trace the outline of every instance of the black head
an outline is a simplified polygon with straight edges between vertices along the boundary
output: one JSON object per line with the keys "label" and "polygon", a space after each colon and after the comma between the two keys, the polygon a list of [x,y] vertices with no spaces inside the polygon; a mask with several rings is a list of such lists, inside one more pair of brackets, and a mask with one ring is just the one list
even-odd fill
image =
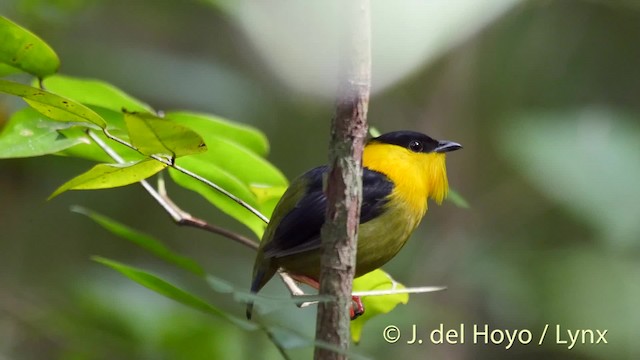
{"label": "black head", "polygon": [[449,141],[439,141],[419,132],[409,131],[398,131],[394,132],[386,133],[378,137],[371,139],[371,141],[395,145],[403,147],[415,152],[430,153],[432,152],[443,153],[457,150],[462,148],[461,144]]}

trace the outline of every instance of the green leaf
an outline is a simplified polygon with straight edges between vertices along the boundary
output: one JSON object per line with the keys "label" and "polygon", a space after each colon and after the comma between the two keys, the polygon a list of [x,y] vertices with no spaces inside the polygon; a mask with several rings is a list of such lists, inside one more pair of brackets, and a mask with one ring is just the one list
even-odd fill
{"label": "green leaf", "polygon": [[2,77],[13,74],[18,73],[22,72],[21,71],[20,69],[13,67],[3,63],[0,63],[0,77]]}
{"label": "green leaf", "polygon": [[63,132],[71,129],[75,125],[71,123],[64,123],[48,119],[33,109],[29,108],[25,108],[13,114],[0,134],[0,158],[16,158],[40,156],[55,153],[69,148],[79,144],[89,143],[91,141],[82,130],[74,127],[73,132]]}
{"label": "green leaf", "polygon": [[54,75],[45,79],[43,83],[46,89],[51,92],[74,100],[85,105],[97,106],[117,112],[121,112],[123,109],[130,112],[136,111],[141,112],[151,112],[152,110],[150,106],[127,94],[120,89],[108,83],[102,81],[91,79],[83,79],[60,75]]}
{"label": "green leaf", "polygon": [[250,150],[261,156],[266,156],[269,150],[268,140],[263,133],[252,127],[227,120],[213,115],[193,113],[180,111],[173,111],[165,113],[165,118],[170,119],[191,129],[201,134],[207,144],[212,143],[221,138],[229,140]]}
{"label": "green leaf", "polygon": [[467,202],[465,198],[456,191],[452,189],[449,189],[449,191],[447,199],[460,208],[469,209],[470,207],[469,203]]}
{"label": "green leaf", "polygon": [[[361,316],[351,322],[351,335],[354,342],[359,342],[364,324],[372,318],[378,315],[387,313],[394,309],[398,304],[406,304],[410,296],[406,293],[400,294],[361,297],[366,312]],[[401,284],[392,279],[390,275],[379,269],[355,279],[353,283],[353,291],[366,291],[377,290],[400,289],[405,289],[404,285]]]}
{"label": "green leaf", "polygon": [[0,62],[34,75],[39,78],[43,78],[56,72],[60,66],[60,62],[55,52],[48,44],[32,33],[4,17],[0,16]]}
{"label": "green leaf", "polygon": [[[219,139],[210,145],[206,153],[183,158],[176,161],[178,165],[204,177],[245,201],[253,207],[263,212],[271,213],[278,199],[274,199],[275,194],[281,193],[287,184],[286,178],[272,165],[254,153],[226,139]],[[266,224],[234,201],[196,180],[185,176],[175,171],[170,171],[171,175],[178,184],[189,189],[197,192],[206,198],[213,204],[251,229],[256,235],[261,236]],[[259,202],[255,191],[265,194]],[[277,188],[272,191],[267,190],[273,187]],[[259,187],[263,191],[258,191]]]}
{"label": "green leaf", "polygon": [[[91,139],[87,138],[87,143],[84,142],[63,150],[55,155],[60,155],[85,159],[93,161],[106,163],[113,162],[113,159],[107,154],[95,143]],[[124,145],[110,140],[101,132],[97,132],[94,134],[107,144],[127,162],[132,162],[147,159],[144,156]],[[68,137],[78,136],[78,134],[84,134],[83,130],[79,128],[70,128],[72,129],[62,130],[61,133]]]}
{"label": "green leaf", "polygon": [[34,109],[48,117],[54,120],[68,122],[86,122],[95,124],[102,128],[106,127],[105,120],[92,110],[85,106],[72,100],[53,94],[43,90],[22,84],[10,81],[0,80],[0,92],[21,97]]}
{"label": "green leaf", "polygon": [[126,112],[124,117],[132,144],[142,153],[146,155],[165,155],[171,158],[200,153],[206,151],[207,147],[199,134],[187,128],[170,120],[158,117],[149,113],[130,113]]}
{"label": "green leaf", "polygon": [[[54,121],[31,108],[25,108],[14,113],[0,134],[0,158],[8,158],[31,157],[52,154],[62,155],[83,158],[100,162],[109,162],[113,160],[97,145],[85,133],[86,128],[80,126],[76,123]],[[117,127],[125,128],[122,114],[99,108],[94,110],[108,122],[108,127],[113,135],[118,134],[120,138],[128,141],[128,135]],[[108,144],[127,161],[143,160],[144,156],[125,146],[110,140],[101,132],[94,133]]]}
{"label": "green leaf", "polygon": [[[58,154],[61,155],[82,158],[94,161],[110,163],[114,160],[106,154],[104,150],[93,141],[88,141],[66,149]],[[115,136],[129,143],[129,138],[127,133],[122,112],[117,112],[97,107],[90,107],[107,122],[107,129],[111,135]],[[147,158],[138,152],[118,142],[108,139],[103,132],[94,132],[94,135],[98,137],[107,144],[126,161],[138,161]],[[79,133],[84,133],[82,128],[75,127],[70,129],[61,131],[65,136],[72,137]]]}
{"label": "green leaf", "polygon": [[226,320],[246,330],[254,330],[258,328],[257,324],[232,316],[213,306],[202,299],[186,291],[181,289],[157,276],[147,272],[109,259],[95,256],[93,260],[109,267],[119,272],[126,277],[151,290],[191,308],[207,313]]}
{"label": "green leaf", "polygon": [[[104,150],[93,141],[89,141],[86,143],[82,143],[67,149],[58,154],[61,155],[82,158],[94,161],[110,163],[114,160],[106,154]],[[111,135],[115,136],[127,142],[130,142],[122,112],[117,112],[99,107],[90,106],[90,108],[103,118],[107,123],[107,129]],[[138,161],[146,158],[145,156],[127,146],[121,144],[106,137],[103,132],[94,132],[94,135],[98,137],[107,144],[126,161]],[[74,136],[79,132],[85,132],[80,128],[72,128],[72,129],[60,131],[67,136]]]}
{"label": "green leaf", "polygon": [[288,186],[270,186],[250,185],[251,192],[255,195],[257,202],[257,207],[260,212],[267,217],[270,218],[278,202],[286,190]]}
{"label": "green leaf", "polygon": [[88,209],[78,206],[74,206],[71,211],[87,216],[101,226],[113,234],[129,241],[148,251],[158,257],[183,269],[193,273],[199,276],[205,276],[204,270],[197,262],[190,258],[176,254],[168,248],[161,242],[150,235],[142,233],[133,229],[110,218]]}
{"label": "green leaf", "polygon": [[274,186],[281,187],[286,187],[288,184],[286,177],[273,165],[263,158],[232,141],[230,139],[206,137],[208,152],[189,157],[189,159],[196,159],[201,161],[201,164],[211,164],[223,169],[241,181],[247,186],[253,186],[270,187]]}
{"label": "green leaf", "polygon": [[[173,180],[179,185],[183,187],[196,192],[205,198],[211,203],[225,213],[251,229],[260,238],[265,230],[266,224],[252,213],[231,199],[205,184],[193,178],[171,168],[169,168],[169,173]],[[243,200],[253,207],[257,209],[257,202],[255,197],[251,191],[244,183],[234,176],[223,169],[192,156],[182,158],[177,160],[176,164],[198,174],[214,183]]]}
{"label": "green leaf", "polygon": [[[200,133],[207,144],[207,152],[180,159],[176,163],[184,168],[201,175],[242,199],[261,212],[270,214],[288,183],[286,177],[275,167],[259,155],[268,151],[266,140],[259,131],[209,116],[178,112],[166,113],[167,118],[174,120]],[[170,174],[178,184],[199,193],[224,212],[233,217],[251,229],[256,235],[261,236],[265,227],[264,223],[234,201],[194,179],[170,170]]]}
{"label": "green leaf", "polygon": [[82,190],[111,188],[123,186],[138,182],[151,176],[164,169],[167,165],[152,159],[147,159],[136,163],[118,164],[98,164],[88,171],[70,180],[61,186],[48,198],[49,200],[62,193],[69,190]]}

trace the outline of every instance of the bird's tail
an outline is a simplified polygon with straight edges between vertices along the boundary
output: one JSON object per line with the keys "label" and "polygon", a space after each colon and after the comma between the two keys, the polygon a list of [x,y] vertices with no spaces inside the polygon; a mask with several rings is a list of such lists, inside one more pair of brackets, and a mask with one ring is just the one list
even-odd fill
{"label": "bird's tail", "polygon": [[251,320],[252,316],[253,308],[253,301],[249,301],[247,304],[246,311],[246,316],[248,320]]}
{"label": "bird's tail", "polygon": [[[256,272],[253,280],[251,285],[250,292],[252,294],[256,294],[264,285],[265,271],[262,269]],[[250,298],[247,303],[246,311],[246,315],[247,319],[251,320],[254,305],[254,301]]]}

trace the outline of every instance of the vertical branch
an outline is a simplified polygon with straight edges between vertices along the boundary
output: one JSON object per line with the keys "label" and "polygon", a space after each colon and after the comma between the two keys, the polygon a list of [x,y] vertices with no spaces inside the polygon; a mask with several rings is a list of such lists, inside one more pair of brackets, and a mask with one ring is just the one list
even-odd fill
{"label": "vertical branch", "polygon": [[[349,329],[352,286],[355,269],[356,243],[362,197],[362,154],[367,131],[367,123],[366,118],[369,99],[371,66],[370,43],[370,0],[352,0],[343,3],[344,19],[348,25],[345,47],[343,49],[343,73],[338,96],[335,115],[332,122],[329,152],[329,170],[325,191],[328,200],[326,218],[322,231],[322,251],[320,281],[320,294],[334,297],[336,302],[323,302],[319,303],[316,330],[316,339],[335,346],[346,351],[350,343]],[[345,359],[347,355],[318,347],[315,351],[315,359]]]}

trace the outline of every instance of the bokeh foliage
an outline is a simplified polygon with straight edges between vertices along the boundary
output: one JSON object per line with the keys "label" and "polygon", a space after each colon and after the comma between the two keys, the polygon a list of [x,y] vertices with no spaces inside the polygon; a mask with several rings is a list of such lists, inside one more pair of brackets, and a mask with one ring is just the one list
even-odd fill
{"label": "bokeh foliage", "polygon": [[[220,210],[251,229],[259,239],[275,202],[286,188],[287,180],[276,168],[263,158],[268,148],[264,135],[257,130],[209,115],[184,112],[157,112],[114,86],[98,80],[87,80],[65,76],[53,76],[60,62],[54,51],[40,38],[4,17],[0,17],[0,35],[5,41],[0,44],[0,62],[10,69],[36,76],[35,87],[12,81],[0,80],[0,92],[21,98],[31,108],[18,111],[9,119],[10,125],[0,135],[3,158],[18,158],[47,155],[60,155],[94,159],[96,147],[110,158],[59,186],[48,198],[48,201],[70,190],[96,190],[117,188],[141,182],[152,197],[171,213],[181,212],[164,193],[164,185],[158,184],[158,190],[153,191],[146,180],[168,168],[177,184],[201,194]],[[201,312],[226,320],[231,324],[248,331],[263,330],[286,359],[291,337],[274,337],[274,331],[282,332],[280,328],[267,324],[258,325],[230,314],[201,298],[148,271],[99,256],[93,256],[96,262],[111,268],[133,281],[155,292]],[[210,280],[216,278],[205,273],[195,261],[173,252],[159,241],[91,211],[76,207],[76,211],[87,215],[105,228],[178,267]],[[364,322],[373,316],[391,311],[398,303],[407,303],[408,294],[378,296],[366,299],[372,310],[353,327],[353,338],[359,340]],[[354,287],[360,291],[386,289],[394,286],[402,288],[381,270],[375,270],[379,280],[363,276]],[[123,145],[133,159],[129,162],[110,145]],[[308,339],[294,343],[294,347],[326,346]],[[89,151],[72,151],[83,144],[94,147]],[[249,295],[252,301],[260,302],[261,296]],[[248,297],[233,297],[245,304]],[[65,123],[67,127],[59,127],[55,123]],[[56,90],[47,89],[50,83]],[[305,338],[290,331],[296,337]]]}
{"label": "bokeh foliage", "polygon": [[[466,149],[448,158],[450,182],[470,202],[471,210],[431,206],[423,226],[386,270],[406,285],[447,285],[447,292],[415,297],[388,316],[371,320],[356,351],[378,358],[491,358],[634,359],[640,355],[636,334],[640,333],[638,229],[638,122],[640,82],[636,59],[640,57],[640,12],[636,1],[531,1],[525,1],[431,59],[399,82],[371,98],[370,121],[383,132],[406,127],[463,143]],[[253,253],[219,238],[174,226],[139,189],[125,188],[110,193],[68,194],[46,204],[42,202],[58,185],[91,166],[82,160],[51,158],[0,161],[0,353],[11,358],[101,358],[186,358],[218,358],[232,353],[236,358],[280,358],[265,336],[246,333],[161,299],[99,268],[88,256],[99,254],[145,267],[237,314],[242,305],[189,280],[152,256],[110,236],[84,218],[69,216],[68,205],[80,203],[118,218],[167,240],[170,247],[194,258],[210,273],[224,273],[231,284],[248,284]],[[263,129],[272,144],[269,160],[290,178],[324,161],[331,100],[313,98],[282,84],[266,70],[259,51],[224,10],[204,2],[162,1],[54,1],[12,0],[0,3],[0,11],[44,37],[60,54],[64,74],[106,79],[160,108],[186,108],[219,115]],[[607,346],[587,345],[570,350],[555,344],[517,346],[507,351],[502,346],[386,344],[379,334],[390,323],[409,333],[413,323],[428,331],[442,323],[453,328],[461,323],[540,332],[547,322],[572,329],[609,329]],[[299,325],[312,333],[313,309],[280,310],[268,315],[268,322]],[[225,223],[223,215],[201,199],[177,188],[169,188],[189,211]],[[2,96],[0,121],[6,124],[17,103]],[[286,290],[273,283],[265,293],[276,296]],[[230,228],[252,235],[239,225],[227,224]],[[291,353],[304,358],[308,352]]]}

